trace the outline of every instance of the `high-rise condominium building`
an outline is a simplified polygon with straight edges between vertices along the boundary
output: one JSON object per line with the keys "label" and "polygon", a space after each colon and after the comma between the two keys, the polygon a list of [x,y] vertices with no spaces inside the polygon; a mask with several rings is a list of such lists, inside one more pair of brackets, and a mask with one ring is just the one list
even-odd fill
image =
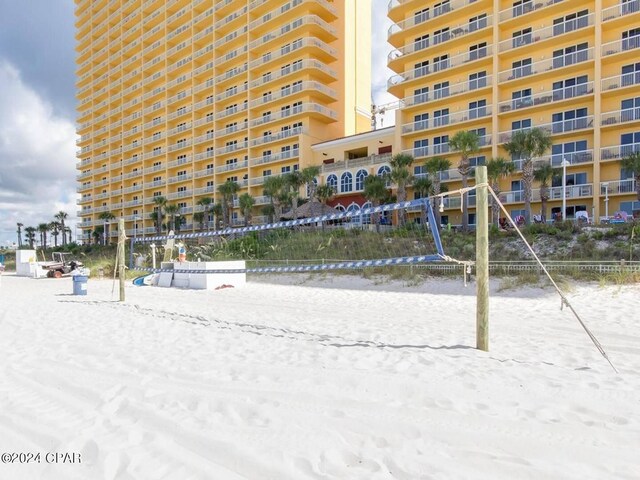
{"label": "high-rise condominium building", "polygon": [[[453,169],[442,174],[443,180],[457,182],[461,177],[455,168],[460,155],[449,150],[449,138],[460,130],[473,130],[480,136],[480,149],[472,159],[472,165],[479,164],[492,157],[507,156],[502,146],[516,130],[540,127],[552,134],[553,148],[538,164],[548,162],[560,169],[551,181],[550,202],[552,213],[560,215],[563,194],[562,179],[566,178],[566,212],[569,219],[581,210],[595,216],[612,215],[614,211],[640,209],[631,172],[621,169],[619,159],[629,153],[640,151],[640,2],[636,0],[517,0],[390,0],[388,14],[393,22],[388,38],[394,49],[389,53],[388,64],[398,74],[389,79],[388,90],[403,101],[397,118],[400,148],[414,154],[417,166],[436,154],[449,157]],[[519,172],[501,181],[502,196],[514,217],[522,212],[522,186]],[[449,221],[460,223],[459,197],[449,204]],[[533,193],[533,214],[540,210],[540,190],[536,181]]]}
{"label": "high-rise condominium building", "polygon": [[[163,196],[185,220],[182,230],[199,228],[192,215],[204,210],[199,199],[218,197],[218,187],[231,179],[240,185],[239,195],[247,191],[256,200],[256,215],[267,202],[262,186],[267,177],[304,168],[311,158],[311,144],[369,130],[370,86],[370,0],[76,0],[77,77],[80,213],[84,238],[109,221],[105,216],[125,217],[128,235],[154,232],[154,197]],[[235,207],[230,220],[240,220]]]}

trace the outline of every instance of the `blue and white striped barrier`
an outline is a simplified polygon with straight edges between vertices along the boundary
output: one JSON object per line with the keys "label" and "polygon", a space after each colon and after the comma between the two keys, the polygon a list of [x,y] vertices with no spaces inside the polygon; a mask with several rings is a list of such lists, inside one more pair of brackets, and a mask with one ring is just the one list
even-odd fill
{"label": "blue and white striped barrier", "polygon": [[165,272],[176,273],[205,274],[214,274],[223,273],[227,274],[242,273],[275,273],[298,272],[313,272],[329,270],[348,269],[357,269],[371,267],[402,265],[407,265],[431,262],[444,261],[445,259],[439,255],[420,255],[422,256],[399,257],[373,260],[347,261],[313,265],[300,265],[282,266],[262,267],[242,269],[191,270],[171,269],[151,269],[140,267],[135,267],[131,270],[155,273],[161,273]]}

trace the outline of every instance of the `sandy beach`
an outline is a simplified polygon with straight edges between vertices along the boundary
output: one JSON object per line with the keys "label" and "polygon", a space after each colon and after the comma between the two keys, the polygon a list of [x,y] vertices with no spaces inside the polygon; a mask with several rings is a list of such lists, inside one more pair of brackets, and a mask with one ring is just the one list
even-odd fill
{"label": "sandy beach", "polygon": [[[388,284],[349,276],[310,277],[298,276],[252,279],[245,288],[202,291],[126,286],[127,302],[119,303],[111,281],[89,279],[88,296],[73,296],[71,278],[32,280],[4,273],[0,285],[0,453],[40,453],[40,462],[20,463],[17,459],[0,465],[0,479],[213,479],[217,480],[394,479],[639,479],[640,467],[640,287],[575,286],[568,297],[609,354],[619,373],[614,372],[552,290],[532,288],[493,293],[491,300],[491,352],[475,351],[475,285],[464,288],[459,280],[433,280],[421,285]],[[47,453],[79,454],[80,462],[46,461]]]}

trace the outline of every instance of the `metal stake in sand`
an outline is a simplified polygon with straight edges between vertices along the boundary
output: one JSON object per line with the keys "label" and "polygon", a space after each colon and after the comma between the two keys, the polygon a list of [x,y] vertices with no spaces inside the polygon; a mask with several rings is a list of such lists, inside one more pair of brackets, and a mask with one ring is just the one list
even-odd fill
{"label": "metal stake in sand", "polygon": [[476,168],[476,276],[477,293],[476,322],[476,348],[487,352],[489,348],[489,263],[488,234],[488,199],[487,170],[486,166],[480,166]]}
{"label": "metal stake in sand", "polygon": [[124,218],[120,218],[118,228],[119,233],[118,242],[118,264],[119,286],[120,295],[119,296],[119,301],[125,301],[125,250],[126,240],[125,223]]}

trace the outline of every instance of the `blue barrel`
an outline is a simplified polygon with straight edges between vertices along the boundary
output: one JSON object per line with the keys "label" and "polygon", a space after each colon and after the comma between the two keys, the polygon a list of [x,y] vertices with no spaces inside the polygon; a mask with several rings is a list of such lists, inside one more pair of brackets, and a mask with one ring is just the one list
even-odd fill
{"label": "blue barrel", "polygon": [[87,286],[88,276],[82,275],[72,275],[73,281],[73,295],[87,295]]}

